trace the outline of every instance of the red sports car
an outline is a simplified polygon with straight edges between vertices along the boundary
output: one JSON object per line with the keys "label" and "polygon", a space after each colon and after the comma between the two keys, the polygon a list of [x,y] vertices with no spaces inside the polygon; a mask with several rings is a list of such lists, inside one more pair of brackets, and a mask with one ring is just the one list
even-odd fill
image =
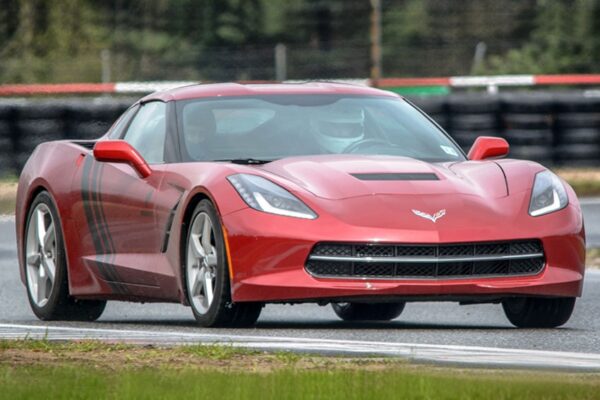
{"label": "red sports car", "polygon": [[42,144],[33,152],[20,177],[16,215],[20,271],[34,313],[41,319],[93,320],[101,316],[107,300],[178,302],[189,305],[200,326],[246,326],[255,323],[265,303],[329,303],[342,320],[390,320],[398,317],[407,301],[454,301],[462,303],[501,303],[509,320],[518,327],[554,327],[566,323],[582,290],[585,261],[585,242],[582,215],[575,193],[566,183],[538,163],[498,158],[508,155],[508,144],[501,138],[481,137],[467,154],[430,118],[398,95],[370,88],[328,83],[250,85],[230,84],[195,85],[151,94],[132,105],[98,141],[59,141]]}

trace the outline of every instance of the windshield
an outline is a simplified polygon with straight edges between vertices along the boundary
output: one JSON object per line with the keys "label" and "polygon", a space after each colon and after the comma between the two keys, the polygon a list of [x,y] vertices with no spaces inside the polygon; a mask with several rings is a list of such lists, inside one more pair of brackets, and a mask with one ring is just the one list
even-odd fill
{"label": "windshield", "polygon": [[292,156],[331,154],[350,154],[404,156],[431,162],[454,161],[465,160],[464,155],[448,136],[418,110],[401,98],[328,95],[270,95],[272,96],[199,99],[179,101],[177,105],[179,131],[182,136],[184,158],[189,161],[239,160],[269,161]]}

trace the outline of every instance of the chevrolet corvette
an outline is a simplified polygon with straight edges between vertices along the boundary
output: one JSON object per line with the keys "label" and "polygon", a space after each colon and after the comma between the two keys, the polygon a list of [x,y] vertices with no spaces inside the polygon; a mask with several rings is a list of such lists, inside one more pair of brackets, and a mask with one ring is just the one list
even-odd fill
{"label": "chevrolet corvette", "polygon": [[101,316],[107,301],[176,302],[188,305],[200,326],[253,326],[266,303],[328,303],[343,321],[388,321],[400,316],[407,301],[451,301],[463,304],[500,303],[509,321],[517,327],[557,327],[567,322],[582,291],[585,265],[585,236],[581,210],[573,189],[548,169],[534,162],[507,159],[509,144],[499,137],[478,137],[467,155],[436,123],[407,100],[395,94],[371,88],[331,83],[297,84],[213,84],[188,86],[151,94],[134,103],[99,140],[64,140],[40,144],[27,161],[19,180],[16,219],[20,272],[33,313],[42,320],[95,320]]}

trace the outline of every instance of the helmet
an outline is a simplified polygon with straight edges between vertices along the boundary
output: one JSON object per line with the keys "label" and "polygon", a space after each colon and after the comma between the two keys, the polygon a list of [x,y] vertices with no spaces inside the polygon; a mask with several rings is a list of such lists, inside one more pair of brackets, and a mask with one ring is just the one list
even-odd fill
{"label": "helmet", "polygon": [[333,153],[340,153],[346,148],[353,143],[362,140],[364,136],[364,110],[359,107],[352,107],[337,105],[329,107],[321,108],[312,115],[311,122],[312,130],[318,144],[327,151]]}

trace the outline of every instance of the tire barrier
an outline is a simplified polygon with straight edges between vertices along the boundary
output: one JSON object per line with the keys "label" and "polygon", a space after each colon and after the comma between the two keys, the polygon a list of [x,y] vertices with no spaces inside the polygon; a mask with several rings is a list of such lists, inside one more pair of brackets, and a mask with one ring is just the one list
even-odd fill
{"label": "tire barrier", "polygon": [[[600,97],[587,97],[582,93],[519,93],[515,92],[498,95],[478,94],[454,94],[447,96],[416,97],[409,99],[451,134],[460,146],[467,151],[478,136],[497,136],[506,138],[510,145],[510,157],[535,160],[545,165],[574,166],[600,166]],[[136,100],[131,98],[98,98],[66,99],[62,98],[37,100],[7,99],[0,101],[0,176],[18,174],[32,151],[40,143],[51,140],[66,139],[92,139],[101,136],[127,107]]]}
{"label": "tire barrier", "polygon": [[555,122],[554,127],[557,140],[555,144],[556,163],[560,165],[579,166],[595,166],[599,164],[600,152],[600,97],[585,97],[567,94],[557,97],[555,104]]}
{"label": "tire barrier", "polygon": [[438,124],[443,128],[447,130],[448,124],[447,111],[447,107],[446,102],[444,97],[415,97],[410,99],[412,103],[418,107],[428,115]]}
{"label": "tire barrier", "polygon": [[24,100],[6,100],[0,103],[0,177],[18,174],[32,152],[38,144],[48,141],[67,139],[93,139],[102,136],[125,109],[129,107],[136,99],[129,99],[99,98],[101,99],[64,99]]}
{"label": "tire barrier", "polygon": [[448,97],[448,131],[462,148],[467,152],[477,137],[482,136],[502,136],[501,134],[499,114],[500,110],[500,103],[497,96],[484,96],[467,94],[465,95],[452,95]]}
{"label": "tire barrier", "polygon": [[16,152],[14,146],[15,140],[15,136],[14,134],[16,130],[14,125],[15,119],[15,109],[14,104],[2,102],[4,103],[0,103],[0,176],[10,174],[17,170]]}
{"label": "tire barrier", "polygon": [[511,149],[509,156],[514,158],[527,159],[539,162],[545,165],[553,165],[555,160],[553,121],[553,102],[552,97],[544,93],[535,93],[533,94],[509,94],[501,97],[502,119],[502,129]]}

